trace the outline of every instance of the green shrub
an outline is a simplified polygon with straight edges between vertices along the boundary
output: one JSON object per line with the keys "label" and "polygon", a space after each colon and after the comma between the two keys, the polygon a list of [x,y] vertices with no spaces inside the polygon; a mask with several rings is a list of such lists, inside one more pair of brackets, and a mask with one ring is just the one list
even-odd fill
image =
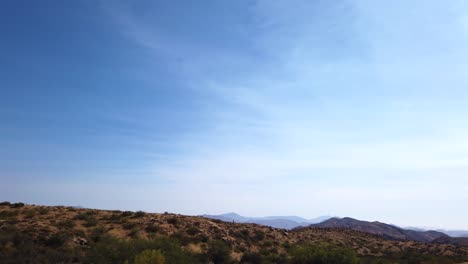
{"label": "green shrub", "polygon": [[56,234],[53,234],[47,238],[44,242],[44,243],[46,246],[56,248],[61,247],[64,245],[68,238],[68,235],[65,233],[60,233]]}
{"label": "green shrub", "polygon": [[207,235],[205,234],[199,234],[196,236],[196,240],[197,240],[204,243],[208,242],[209,239]]}
{"label": "green shrub", "polygon": [[212,261],[215,264],[219,264],[232,263],[231,254],[231,250],[228,244],[222,241],[218,240],[213,240],[215,241],[209,241],[208,246],[207,255],[208,259]]}
{"label": "green shrub", "polygon": [[37,239],[28,232],[21,232],[13,226],[3,225],[0,234],[0,263],[83,263],[81,256],[74,251],[62,246],[67,240],[67,236],[62,234],[51,236],[45,239]]}
{"label": "green shrub", "polygon": [[91,216],[86,219],[84,224],[82,224],[86,227],[92,227],[97,225],[98,221],[94,216]]}
{"label": "green shrub", "polygon": [[73,229],[72,232],[73,235],[76,236],[80,237],[84,237],[86,236],[85,232],[81,229]]}
{"label": "green shrub", "polygon": [[0,206],[9,206],[12,204],[10,202],[6,201],[2,202],[0,202]]}
{"label": "green shrub", "polygon": [[146,226],[145,231],[149,233],[158,233],[160,231],[160,227],[154,224],[149,224],[151,225]]}
{"label": "green shrub", "polygon": [[173,234],[172,233],[171,237],[178,241],[180,244],[184,246],[188,245],[191,241],[190,237],[186,236],[185,233],[181,232],[177,232]]}
{"label": "green shrub", "polygon": [[85,220],[90,216],[86,213],[80,213],[76,215],[73,217],[73,219],[78,220]]}
{"label": "green shrub", "polygon": [[90,234],[90,239],[95,242],[96,242],[100,241],[102,237],[105,233],[105,229],[102,227],[97,227],[93,229]]}
{"label": "green shrub", "polygon": [[176,217],[172,217],[168,219],[167,222],[172,225],[174,226],[178,225],[179,221]]}
{"label": "green shrub", "polygon": [[32,210],[28,210],[24,212],[25,217],[30,219],[34,217],[36,214],[37,213],[35,209],[30,209]]}
{"label": "green shrub", "polygon": [[120,222],[122,219],[122,215],[120,214],[113,213],[113,214],[106,218],[104,219],[111,222]]}
{"label": "green shrub", "polygon": [[86,220],[94,215],[93,213],[89,212],[85,212],[77,214],[74,218],[76,220]]}
{"label": "green shrub", "polygon": [[273,246],[273,242],[269,240],[265,241],[264,241],[262,246],[268,248]]}
{"label": "green shrub", "polygon": [[137,223],[133,222],[125,222],[122,226],[124,229],[129,230],[135,228],[137,225]]}
{"label": "green shrub", "polygon": [[147,249],[149,250],[145,250],[136,256],[135,255],[134,264],[164,264],[165,262],[165,258],[163,254],[162,254],[160,250],[151,250]]}
{"label": "green shrub", "polygon": [[259,264],[263,263],[263,258],[260,254],[253,252],[248,252],[243,255],[240,261],[240,263],[247,264]]}
{"label": "green shrub", "polygon": [[264,232],[260,230],[255,230],[254,233],[254,240],[259,241],[263,240],[265,236]]}
{"label": "green shrub", "polygon": [[0,220],[16,220],[17,215],[18,217],[19,212],[17,211],[0,211]]}
{"label": "green shrub", "polygon": [[180,264],[184,264],[188,263],[193,264],[202,263],[206,263],[206,261],[200,261],[199,257],[188,252],[183,251],[180,244],[175,240],[167,238],[159,238],[151,240],[146,240],[137,238],[129,240],[119,239],[105,234],[97,243],[93,244],[86,254],[86,259],[82,263],[122,263],[128,260],[134,260],[134,258],[144,250],[159,250],[164,256],[167,263]]}
{"label": "green shrub", "polygon": [[288,260],[287,256],[285,254],[281,255],[274,254],[265,256],[255,252],[249,252],[244,254],[240,260],[240,264],[268,264],[272,263],[277,264],[285,264],[289,263]]}
{"label": "green shrub", "polygon": [[129,217],[133,215],[133,212],[129,211],[125,211],[121,213],[121,216],[124,217]]}
{"label": "green shrub", "polygon": [[12,208],[20,208],[25,206],[25,204],[20,202],[18,203],[16,203],[10,204],[11,209]]}
{"label": "green shrub", "polygon": [[199,233],[200,231],[201,230],[197,227],[195,226],[191,226],[193,227],[188,228],[186,232],[190,235],[193,236]]}
{"label": "green shrub", "polygon": [[291,257],[291,264],[307,264],[311,263],[318,264],[358,264],[358,259],[355,252],[351,249],[344,247],[340,247],[330,244],[322,243],[320,244],[315,244],[299,245],[293,248],[290,253]]}
{"label": "green shrub", "polygon": [[137,238],[139,236],[139,232],[140,230],[136,227],[133,228],[129,231],[128,235],[133,238]]}
{"label": "green shrub", "polygon": [[44,215],[48,213],[50,209],[46,207],[41,207],[38,209],[38,213],[41,215]]}
{"label": "green shrub", "polygon": [[67,219],[68,220],[64,220],[57,223],[58,228],[59,227],[66,228],[73,228],[75,226],[75,222],[73,220]]}
{"label": "green shrub", "polygon": [[132,216],[136,218],[144,217],[146,214],[146,213],[142,211],[138,211]]}

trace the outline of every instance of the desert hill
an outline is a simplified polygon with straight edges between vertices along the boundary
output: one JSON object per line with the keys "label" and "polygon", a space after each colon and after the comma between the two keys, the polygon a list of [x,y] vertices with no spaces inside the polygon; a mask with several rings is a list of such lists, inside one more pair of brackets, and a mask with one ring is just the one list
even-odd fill
{"label": "desert hill", "polygon": [[[456,263],[468,260],[468,247],[441,243],[425,243],[401,240],[390,240],[382,236],[353,230],[346,228],[332,228],[310,227],[294,230],[279,229],[255,224],[233,223],[197,216],[190,216],[168,213],[161,214],[137,212],[85,209],[69,207],[25,205],[21,203],[11,204],[6,202],[0,204],[0,259],[5,263],[122,263],[126,260],[132,263],[135,256],[147,249],[154,249],[164,255],[167,263],[311,263],[296,261],[312,252],[323,254],[356,255],[356,262],[337,262],[345,263],[397,263],[403,259],[413,259],[415,263]],[[316,246],[323,247],[317,250]]]}
{"label": "desert hill", "polygon": [[346,228],[358,231],[379,235],[389,239],[402,240],[411,240],[421,242],[430,242],[437,239],[442,238],[451,238],[444,233],[436,231],[420,231],[405,229],[393,225],[382,223],[377,221],[373,222],[363,221],[347,217],[344,218],[332,218],[320,223],[316,224],[309,225],[309,227],[334,228]]}

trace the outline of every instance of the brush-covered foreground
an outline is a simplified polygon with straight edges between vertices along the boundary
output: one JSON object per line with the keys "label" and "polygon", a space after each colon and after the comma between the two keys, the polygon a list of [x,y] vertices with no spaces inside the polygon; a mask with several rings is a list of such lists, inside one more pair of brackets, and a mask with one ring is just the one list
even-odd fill
{"label": "brush-covered foreground", "polygon": [[328,228],[309,228],[296,231],[290,231],[252,224],[229,223],[201,217],[170,214],[156,214],[140,212],[95,210],[56,206],[52,207],[28,205],[4,202],[0,204],[0,263],[155,263],[292,263],[296,264],[307,263],[460,263],[468,260],[468,247],[445,244],[433,244],[405,241],[387,240],[376,235],[344,229]]}

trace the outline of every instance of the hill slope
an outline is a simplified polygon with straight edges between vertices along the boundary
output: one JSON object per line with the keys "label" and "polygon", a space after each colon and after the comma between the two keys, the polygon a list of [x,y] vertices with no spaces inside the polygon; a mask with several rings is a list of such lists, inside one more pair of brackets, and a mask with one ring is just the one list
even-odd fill
{"label": "hill slope", "polygon": [[421,242],[430,242],[436,239],[441,238],[449,238],[449,236],[441,232],[435,231],[421,231],[409,230],[401,228],[396,226],[383,223],[379,222],[373,222],[363,221],[347,217],[343,218],[332,218],[325,221],[321,223],[315,224],[310,225],[310,227],[333,228],[346,228],[358,231],[379,235],[389,239],[404,240],[411,240]]}
{"label": "hill slope", "polygon": [[[338,249],[349,249],[362,260],[384,259],[393,263],[405,259],[430,260],[434,263],[456,263],[468,260],[468,247],[445,244],[430,244],[411,241],[399,241],[386,239],[382,236],[341,228],[323,228],[311,227],[294,230],[278,229],[256,224],[231,223],[197,216],[187,216],[175,214],[161,214],[83,209],[68,207],[51,207],[0,203],[0,259],[6,263],[122,263],[126,260],[132,261],[134,256],[146,249],[157,249],[163,253],[168,263],[290,263],[299,251],[308,245],[331,245]],[[338,252],[334,249],[328,252]]]}

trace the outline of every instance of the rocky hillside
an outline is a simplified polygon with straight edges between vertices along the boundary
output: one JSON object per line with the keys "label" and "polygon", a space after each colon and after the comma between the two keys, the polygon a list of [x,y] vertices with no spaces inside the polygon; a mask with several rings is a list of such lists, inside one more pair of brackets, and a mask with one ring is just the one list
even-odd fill
{"label": "rocky hillside", "polygon": [[[436,259],[441,263],[455,263],[468,259],[468,247],[445,244],[430,244],[411,241],[399,241],[387,239],[383,236],[341,228],[328,228],[310,227],[292,231],[253,224],[230,223],[202,217],[167,213],[159,214],[139,212],[98,210],[56,206],[52,207],[4,203],[0,203],[0,258],[5,263],[24,263],[23,258],[29,258],[29,263],[50,263],[53,257],[55,262],[70,263],[123,263],[122,259],[133,260],[134,255],[145,248],[158,249],[164,253],[167,263],[291,263],[311,245],[331,245],[336,249],[320,251],[325,253],[347,250],[359,258],[360,263],[371,263],[375,260],[393,262],[397,260],[411,258],[419,260]],[[219,257],[222,251],[225,257]]]}
{"label": "rocky hillside", "polygon": [[401,228],[396,226],[383,223],[379,222],[371,222],[358,220],[351,218],[348,217],[344,218],[332,218],[321,223],[317,224],[313,224],[308,227],[333,228],[345,228],[368,233],[379,235],[388,239],[401,240],[411,240],[421,242],[430,242],[436,239],[441,238],[449,238],[449,236],[441,232],[435,231],[421,231],[409,230]]}

